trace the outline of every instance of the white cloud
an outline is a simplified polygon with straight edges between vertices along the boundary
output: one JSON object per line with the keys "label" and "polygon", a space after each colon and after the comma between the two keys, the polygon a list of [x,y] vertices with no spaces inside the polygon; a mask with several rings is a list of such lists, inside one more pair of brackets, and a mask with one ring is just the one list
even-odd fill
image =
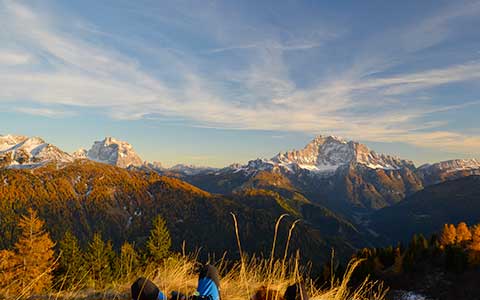
{"label": "white cloud", "polygon": [[0,65],[9,66],[21,65],[26,64],[31,60],[31,56],[27,54],[19,52],[17,52],[6,50],[1,50],[0,48]]}
{"label": "white cloud", "polygon": [[51,118],[62,118],[75,115],[75,113],[70,111],[61,110],[57,110],[48,108],[24,107],[17,107],[12,110],[14,111],[23,113],[37,116],[41,116]]}
{"label": "white cloud", "polygon": [[[438,128],[446,125],[445,121],[421,122],[421,118],[442,111],[462,109],[464,105],[436,105],[434,100],[424,99],[419,104],[413,99],[405,103],[395,98],[417,91],[452,83],[476,80],[480,79],[480,63],[475,61],[446,67],[409,72],[393,76],[365,76],[373,71],[383,71],[392,65],[381,59],[372,59],[359,66],[353,66],[350,72],[332,74],[309,86],[298,86],[291,77],[289,63],[285,57],[287,51],[306,50],[322,46],[322,41],[299,40],[295,42],[283,43],[271,38],[261,43],[249,43],[243,39],[238,43],[227,40],[227,46],[211,50],[211,54],[250,49],[246,66],[237,72],[212,70],[211,74],[206,74],[175,56],[167,56],[168,64],[176,71],[178,82],[173,84],[159,76],[155,76],[134,58],[96,42],[97,34],[88,24],[68,33],[59,28],[59,22],[16,2],[3,1],[4,14],[0,24],[10,35],[0,35],[0,43],[8,38],[32,51],[28,53],[0,52],[0,102],[19,102],[17,112],[54,117],[64,116],[72,113],[51,108],[60,105],[94,108],[118,119],[135,119],[158,117],[176,118],[189,121],[195,126],[266,130],[299,131],[313,133],[333,133],[363,140],[406,142],[420,146],[478,152],[479,138],[465,134],[445,131]],[[224,88],[219,82],[233,83],[239,87],[237,93]],[[21,98],[39,104],[41,108],[23,107]],[[23,65],[38,64],[29,69]],[[12,65],[22,65],[12,69]],[[450,146],[454,141],[458,144]]]}

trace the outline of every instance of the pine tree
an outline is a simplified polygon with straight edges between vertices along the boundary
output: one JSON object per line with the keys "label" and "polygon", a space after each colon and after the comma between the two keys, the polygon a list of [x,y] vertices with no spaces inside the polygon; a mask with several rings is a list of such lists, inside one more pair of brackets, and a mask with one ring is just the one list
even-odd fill
{"label": "pine tree", "polygon": [[68,288],[73,286],[84,277],[84,271],[85,273],[83,254],[79,246],[77,238],[68,230],[64,235],[63,239],[59,243],[59,248],[60,254],[59,263],[57,271],[57,274],[61,277],[61,281],[64,282],[65,287]]}
{"label": "pine tree", "polygon": [[458,224],[456,230],[456,242],[460,244],[470,241],[472,239],[472,235],[466,223],[464,222],[462,222]]}
{"label": "pine tree", "polygon": [[126,242],[122,245],[120,253],[120,260],[119,275],[122,277],[126,276],[128,277],[139,266],[139,258],[137,253],[133,245],[127,242]]}
{"label": "pine tree", "polygon": [[52,272],[54,268],[54,252],[53,248],[55,245],[50,238],[49,234],[43,229],[44,223],[37,215],[36,211],[29,209],[28,214],[22,217],[19,223],[21,231],[21,235],[18,241],[15,245],[17,251],[18,263],[18,268],[15,275],[20,288],[25,295],[41,292],[51,287],[52,281]]}
{"label": "pine tree", "polygon": [[456,240],[456,229],[454,225],[452,224],[444,224],[440,239],[440,243],[443,247],[454,244]]}
{"label": "pine tree", "polygon": [[92,240],[89,244],[85,256],[86,265],[90,275],[89,277],[91,284],[94,288],[98,286],[102,287],[112,279],[113,269],[112,271],[112,266],[115,260],[115,253],[113,250],[111,241],[104,242],[100,233],[94,233]]}
{"label": "pine tree", "polygon": [[154,220],[152,229],[150,233],[150,236],[147,242],[147,249],[149,257],[155,262],[159,262],[168,256],[170,251],[171,243],[171,238],[167,227],[165,222],[161,216],[157,216]]}

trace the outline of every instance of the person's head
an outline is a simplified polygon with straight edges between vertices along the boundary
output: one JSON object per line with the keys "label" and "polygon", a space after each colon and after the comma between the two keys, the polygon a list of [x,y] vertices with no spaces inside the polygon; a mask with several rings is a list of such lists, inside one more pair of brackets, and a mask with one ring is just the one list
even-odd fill
{"label": "person's head", "polygon": [[285,299],[281,296],[279,291],[268,289],[264,286],[263,286],[258,289],[255,292],[250,299],[251,300],[283,300]]}
{"label": "person's head", "polygon": [[285,292],[284,297],[285,300],[307,300],[309,299],[305,288],[302,282],[299,283],[296,283],[288,287]]}
{"label": "person's head", "polygon": [[140,277],[132,284],[131,289],[132,300],[157,300],[160,293],[159,289],[154,283],[147,279],[142,277]]}
{"label": "person's head", "polygon": [[218,269],[214,266],[210,264],[205,264],[201,265],[198,267],[199,279],[206,278],[208,278],[212,280],[215,284],[218,289],[220,289],[220,277],[218,273]]}

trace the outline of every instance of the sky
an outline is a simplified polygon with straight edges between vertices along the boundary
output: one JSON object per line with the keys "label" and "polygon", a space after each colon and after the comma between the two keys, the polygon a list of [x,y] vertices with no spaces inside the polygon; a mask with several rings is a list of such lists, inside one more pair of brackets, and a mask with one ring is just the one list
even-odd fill
{"label": "sky", "polygon": [[455,158],[480,157],[480,1],[211,1],[152,1],[138,0],[28,1],[0,0],[0,134],[18,134],[41,137],[67,151],[89,146],[96,140],[111,136],[130,142],[143,159],[170,165],[184,163],[219,167],[260,157],[270,157],[279,152],[302,147],[316,135],[335,135],[364,143],[376,151],[400,156],[420,164]]}

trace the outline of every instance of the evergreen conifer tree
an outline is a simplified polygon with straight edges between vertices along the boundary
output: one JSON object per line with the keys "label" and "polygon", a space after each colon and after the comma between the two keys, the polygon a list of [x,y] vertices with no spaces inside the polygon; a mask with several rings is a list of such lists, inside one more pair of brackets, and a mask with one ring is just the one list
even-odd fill
{"label": "evergreen conifer tree", "polygon": [[63,239],[59,243],[59,247],[60,255],[58,268],[57,273],[66,288],[72,287],[80,281],[84,276],[84,272],[86,271],[84,267],[84,258],[77,239],[71,232],[72,231],[67,231],[64,235]]}
{"label": "evergreen conifer tree", "polygon": [[155,262],[159,262],[168,256],[170,250],[171,244],[171,238],[167,227],[165,222],[161,216],[157,216],[154,220],[153,225],[149,238],[147,242],[147,249],[149,257]]}
{"label": "evergreen conifer tree", "polygon": [[94,288],[98,286],[102,287],[112,279],[113,272],[112,267],[114,263],[115,257],[115,253],[113,250],[111,241],[104,242],[100,233],[94,233],[92,240],[89,244],[85,256],[86,265],[89,272],[89,277],[91,284]]}
{"label": "evergreen conifer tree", "polygon": [[127,242],[125,242],[122,246],[120,252],[120,257],[119,264],[120,262],[119,271],[119,275],[122,277],[128,276],[132,274],[132,272],[136,270],[139,265],[139,258],[137,253],[133,245]]}

